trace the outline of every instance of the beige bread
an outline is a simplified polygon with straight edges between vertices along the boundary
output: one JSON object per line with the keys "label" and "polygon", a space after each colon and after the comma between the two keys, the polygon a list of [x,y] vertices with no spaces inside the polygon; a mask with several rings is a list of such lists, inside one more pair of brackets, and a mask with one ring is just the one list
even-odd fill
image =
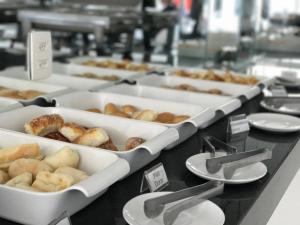
{"label": "beige bread", "polygon": [[64,121],[62,117],[60,115],[56,114],[51,114],[53,115],[44,115],[34,119],[29,122],[25,124],[25,131],[30,134],[40,136],[44,136],[50,133],[56,132],[64,125]]}
{"label": "beige bread", "polygon": [[15,187],[20,184],[24,184],[31,185],[33,181],[33,177],[31,173],[27,172],[26,172],[24,173],[23,173],[19,175],[8,181],[5,185]]}
{"label": "beige bread", "polygon": [[94,128],[88,130],[81,136],[77,138],[74,142],[74,143],[83,145],[87,146],[96,147],[108,141],[109,139],[109,137],[105,130],[101,128]]}
{"label": "beige bread", "polygon": [[0,184],[4,184],[5,183],[10,179],[8,173],[4,171],[0,170]]}
{"label": "beige bread", "polygon": [[44,94],[44,93],[39,91],[33,90],[26,90],[22,91],[18,91],[20,92],[18,93],[21,98],[24,99],[31,99],[39,96]]}
{"label": "beige bread", "polygon": [[121,107],[121,111],[124,113],[125,113],[130,116],[134,116],[133,115],[137,110],[137,108],[131,105],[125,105]]}
{"label": "beige bread", "polygon": [[0,164],[0,170],[6,171],[7,172],[9,168],[13,161],[12,162],[4,163]]}
{"label": "beige bread", "polygon": [[85,133],[86,129],[83,127],[75,123],[65,123],[59,130],[60,133],[70,141],[72,142],[77,138]]}
{"label": "beige bread", "polygon": [[62,190],[67,188],[74,184],[74,180],[72,176],[65,174],[55,173],[45,172],[41,172],[37,174],[36,179],[31,186],[45,192],[53,192]]}
{"label": "beige bread", "polygon": [[43,161],[49,165],[54,169],[56,169],[60,167],[64,167],[67,166],[75,168],[78,166],[79,160],[79,154],[75,151],[71,149],[68,147],[64,147],[52,155],[47,155]]}
{"label": "beige bread", "polygon": [[159,113],[157,116],[156,120],[155,120],[156,122],[165,123],[172,123],[175,117],[176,116],[172,113],[166,112],[162,113]]}
{"label": "beige bread", "polygon": [[0,165],[3,164],[8,163],[20,158],[40,158],[41,156],[40,148],[38,144],[32,143],[34,144],[24,144],[17,146],[0,149]]}
{"label": "beige bread", "polygon": [[120,117],[129,118],[131,117],[127,114],[123,112],[119,111],[111,113],[109,115],[117,116]]}
{"label": "beige bread", "polygon": [[173,121],[173,123],[179,123],[190,118],[190,116],[184,115],[178,115],[177,117],[176,115]]}
{"label": "beige bread", "polygon": [[118,151],[118,149],[114,144],[110,138],[108,141],[104,143],[97,147],[101,148],[114,151]]}
{"label": "beige bread", "polygon": [[39,189],[31,186],[32,185],[28,185],[27,183],[19,183],[14,186],[14,187],[25,190],[36,192],[41,192],[43,191]]}
{"label": "beige bread", "polygon": [[132,149],[145,142],[145,140],[141,138],[137,137],[133,137],[129,138],[126,142],[125,146],[125,150],[129,150]]}
{"label": "beige bread", "polygon": [[153,121],[155,120],[157,116],[156,112],[152,111],[154,110],[145,109],[147,110],[142,110],[144,111],[134,113],[133,118],[138,120],[149,121]]}
{"label": "beige bread", "polygon": [[75,183],[77,183],[87,178],[88,177],[87,173],[86,173],[83,171],[70,167],[61,167],[57,169],[56,168],[55,173],[57,173],[66,174],[72,176],[74,180]]}
{"label": "beige bread", "polygon": [[109,103],[105,105],[104,112],[106,114],[112,114],[118,112],[119,112],[119,110],[116,105],[112,103]]}
{"label": "beige bread", "polygon": [[44,171],[53,171],[53,169],[46,163],[45,162],[34,159],[29,159],[23,158],[21,159],[15,160],[10,166],[8,172],[9,176],[12,178],[17,176],[23,173],[28,172],[32,174],[35,177],[39,172]]}
{"label": "beige bread", "polygon": [[90,108],[85,111],[87,111],[97,113],[102,113],[100,109],[96,108]]}

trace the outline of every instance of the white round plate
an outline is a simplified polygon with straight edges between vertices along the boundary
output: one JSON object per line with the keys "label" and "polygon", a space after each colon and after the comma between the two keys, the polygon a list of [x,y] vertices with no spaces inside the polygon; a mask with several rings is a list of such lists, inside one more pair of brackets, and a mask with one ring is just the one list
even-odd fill
{"label": "white round plate", "polygon": [[[225,216],[223,212],[217,205],[212,202],[207,200],[201,203],[200,204],[182,212],[178,216],[173,225],[223,225],[225,221]],[[144,201],[148,199],[164,195],[171,192],[155,192],[141,195],[134,198],[127,202],[123,209],[123,216],[127,223],[131,225],[164,225],[163,218],[163,211],[157,218],[151,219],[145,216],[144,209]],[[181,201],[176,201],[178,202],[171,203],[166,206],[166,208],[176,204]]]}
{"label": "white round plate", "polygon": [[293,115],[299,116],[300,114],[300,105],[295,103],[286,103],[276,108],[274,106],[270,105],[268,105],[263,99],[260,103],[260,104],[263,108],[273,112],[280,113],[288,114]]}
{"label": "white round plate", "polygon": [[249,123],[253,126],[260,129],[268,131],[277,132],[292,132],[299,131],[300,129],[300,119],[296,117],[288,115],[272,113],[256,113],[248,116]]}
{"label": "white round plate", "polygon": [[[214,174],[209,173],[206,168],[206,160],[211,158],[211,153],[202,153],[189,157],[186,162],[186,166],[191,172],[200,177],[209,180],[221,181],[230,184],[238,184],[249,183],[257,180],[263,177],[267,174],[267,167],[263,163],[259,162],[247,166],[242,168],[237,169],[231,179],[225,179],[223,172],[223,168],[219,169],[221,170]],[[226,156],[226,153],[224,152],[216,152],[216,157]]]}

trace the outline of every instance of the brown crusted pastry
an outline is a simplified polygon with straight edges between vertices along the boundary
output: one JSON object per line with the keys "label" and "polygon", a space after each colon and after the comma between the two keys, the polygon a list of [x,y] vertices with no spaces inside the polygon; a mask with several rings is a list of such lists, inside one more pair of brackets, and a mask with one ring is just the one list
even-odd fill
{"label": "brown crusted pastry", "polygon": [[174,114],[167,112],[162,113],[158,114],[155,121],[157,122],[164,123],[172,123],[175,118],[175,115]]}
{"label": "brown crusted pastry", "polygon": [[108,115],[118,116],[119,117],[129,118],[131,117],[127,114],[123,112],[119,111],[118,112],[114,112]]}
{"label": "brown crusted pastry", "polygon": [[9,179],[9,175],[4,171],[0,170],[0,184],[2,184],[6,183]]}
{"label": "brown crusted pastry", "polygon": [[63,118],[59,115],[57,114],[54,114],[50,115],[44,115],[34,119],[29,122],[25,124],[25,129],[26,133],[27,133],[39,136],[44,136],[50,133],[56,132],[57,131],[63,126],[64,122]]}
{"label": "brown crusted pastry", "polygon": [[76,74],[72,76],[87,78],[92,79],[104,80],[109,81],[116,81],[120,80],[120,77],[119,77],[115,75],[99,75],[99,76],[95,74],[91,73],[86,73],[82,74]]}
{"label": "brown crusted pastry", "polygon": [[24,158],[16,160],[10,165],[8,172],[9,176],[13,178],[23,173],[28,172],[32,174],[35,177],[39,172],[44,171],[53,171],[53,169],[46,163],[45,162],[34,159],[27,159]]}
{"label": "brown crusted pastry", "polygon": [[126,142],[125,147],[126,150],[128,150],[132,149],[145,142],[145,140],[141,138],[137,137],[133,137],[129,138]]}
{"label": "brown crusted pastry", "polygon": [[28,172],[25,172],[21,174],[8,181],[5,185],[13,187],[15,187],[19,184],[24,184],[31,185],[33,180],[33,178],[32,174]]}
{"label": "brown crusted pastry", "polygon": [[173,123],[179,123],[185,120],[190,118],[190,116],[184,115],[178,115],[177,117],[176,115],[173,121]]}
{"label": "brown crusted pastry", "polygon": [[25,190],[36,192],[41,192],[43,191],[37,188],[33,187],[32,186],[25,183],[19,183],[14,186],[14,187]]}
{"label": "brown crusted pastry", "polygon": [[124,113],[125,113],[130,116],[134,116],[133,115],[137,110],[137,108],[135,106],[131,105],[124,105],[121,107],[121,111]]}
{"label": "brown crusted pastry", "polygon": [[44,160],[43,161],[49,165],[54,169],[56,169],[60,167],[64,167],[66,166],[75,168],[78,166],[79,160],[79,155],[77,152],[73,150],[68,147],[63,147],[63,148],[51,155],[46,156]]}
{"label": "brown crusted pastry", "polygon": [[82,65],[98,67],[114,69],[121,69],[125,70],[134,71],[146,72],[150,70],[150,67],[146,64],[134,64],[126,60],[122,61],[121,62],[108,60],[102,61],[86,60],[88,61],[83,62]]}
{"label": "brown crusted pastry", "polygon": [[116,105],[112,103],[109,103],[105,105],[104,112],[106,114],[112,114],[118,112],[119,112],[119,110]]}
{"label": "brown crusted pastry", "polygon": [[44,136],[44,137],[55,140],[66,142],[70,142],[67,138],[60,133],[58,132],[55,132],[48,134]]}
{"label": "brown crusted pastry", "polygon": [[85,133],[86,129],[79,125],[75,123],[65,123],[59,130],[60,133],[70,141],[72,142],[77,138]]}
{"label": "brown crusted pastry", "polygon": [[41,156],[41,154],[40,149],[38,144],[32,143],[34,144],[23,144],[18,146],[12,147],[4,148],[0,150],[0,164],[8,163],[20,158],[40,158]]}
{"label": "brown crusted pastry", "polygon": [[108,140],[108,141],[97,147],[101,148],[114,151],[118,151],[118,149],[113,143],[111,139]]}
{"label": "brown crusted pastry", "polygon": [[75,183],[77,183],[87,178],[88,176],[85,172],[71,167],[61,167],[57,169],[56,168],[55,173],[65,174],[69,175],[73,177]]}
{"label": "brown crusted pastry", "polygon": [[156,119],[157,115],[154,111],[147,109],[148,110],[144,110],[140,112],[135,113],[133,116],[133,118],[140,120],[149,121],[154,121]]}
{"label": "brown crusted pastry", "polygon": [[209,89],[207,92],[210,94],[221,95],[224,93],[219,89]]}
{"label": "brown crusted pastry", "polygon": [[39,91],[33,90],[25,90],[23,91],[19,91],[19,93],[18,93],[21,98],[24,99],[31,99],[39,96],[45,93]]}
{"label": "brown crusted pastry", "polygon": [[82,135],[75,140],[74,143],[83,145],[87,146],[96,147],[101,145],[109,140],[109,137],[105,130],[101,128],[95,128],[87,130],[83,135]]}
{"label": "brown crusted pastry", "polygon": [[41,172],[37,174],[36,179],[33,183],[32,185],[33,187],[46,192],[53,192],[62,190],[67,188],[74,184],[74,179],[72,176],[65,174],[55,173],[45,172]]}
{"label": "brown crusted pastry", "polygon": [[102,113],[101,110],[100,110],[97,108],[90,108],[85,111],[87,111],[97,113]]}

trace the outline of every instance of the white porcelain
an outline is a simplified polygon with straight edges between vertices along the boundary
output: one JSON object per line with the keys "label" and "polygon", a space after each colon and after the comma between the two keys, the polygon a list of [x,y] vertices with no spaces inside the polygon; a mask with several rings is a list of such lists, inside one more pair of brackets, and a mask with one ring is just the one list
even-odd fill
{"label": "white porcelain", "polygon": [[292,103],[287,102],[281,105],[275,107],[276,104],[272,105],[266,104],[268,103],[264,100],[263,99],[260,103],[260,104],[263,108],[272,112],[288,114],[293,115],[300,115],[300,104],[298,103]]}
{"label": "white porcelain", "polygon": [[[260,162],[253,164],[247,166],[242,168],[237,169],[231,179],[226,179],[224,176],[223,172],[223,168],[219,169],[221,170],[214,174],[209,173],[206,168],[206,160],[212,157],[210,153],[202,153],[200,154],[194,155],[187,159],[186,164],[186,166],[191,172],[200,177],[208,180],[212,180],[221,181],[225,183],[232,184],[238,184],[249,183],[257,180],[262,178],[263,177],[267,174],[267,168],[264,164]],[[222,152],[216,152],[216,157],[218,157],[226,155],[226,153]]]}
{"label": "white porcelain", "polygon": [[18,108],[23,107],[23,105],[17,101],[10,99],[6,99],[2,98],[1,100],[0,98],[0,112],[3,112]]}
{"label": "white porcelain", "polygon": [[[216,205],[210,201],[207,200],[198,205],[191,208],[180,213],[175,221],[172,225],[223,225],[225,221],[225,216],[222,210]],[[143,209],[144,205],[144,201],[148,199],[160,196],[170,193],[171,192],[155,192],[153,193],[143,194],[132,199],[124,206],[123,211],[123,216],[127,223],[131,225],[164,225],[163,218],[163,212],[157,218],[151,219],[146,217]],[[166,206],[166,209],[174,205],[181,201],[176,201],[178,202],[171,203]]]}

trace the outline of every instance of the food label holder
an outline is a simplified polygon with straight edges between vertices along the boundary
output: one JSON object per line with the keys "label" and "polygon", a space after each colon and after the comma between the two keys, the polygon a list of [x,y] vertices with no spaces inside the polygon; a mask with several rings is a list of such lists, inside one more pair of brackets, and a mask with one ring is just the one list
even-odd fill
{"label": "food label holder", "polygon": [[55,219],[50,223],[47,225],[72,225],[70,218],[67,212],[68,211],[64,211],[59,217]]}
{"label": "food label holder", "polygon": [[280,85],[278,85],[270,87],[270,90],[273,97],[283,97],[288,96],[288,94],[284,86]]}

